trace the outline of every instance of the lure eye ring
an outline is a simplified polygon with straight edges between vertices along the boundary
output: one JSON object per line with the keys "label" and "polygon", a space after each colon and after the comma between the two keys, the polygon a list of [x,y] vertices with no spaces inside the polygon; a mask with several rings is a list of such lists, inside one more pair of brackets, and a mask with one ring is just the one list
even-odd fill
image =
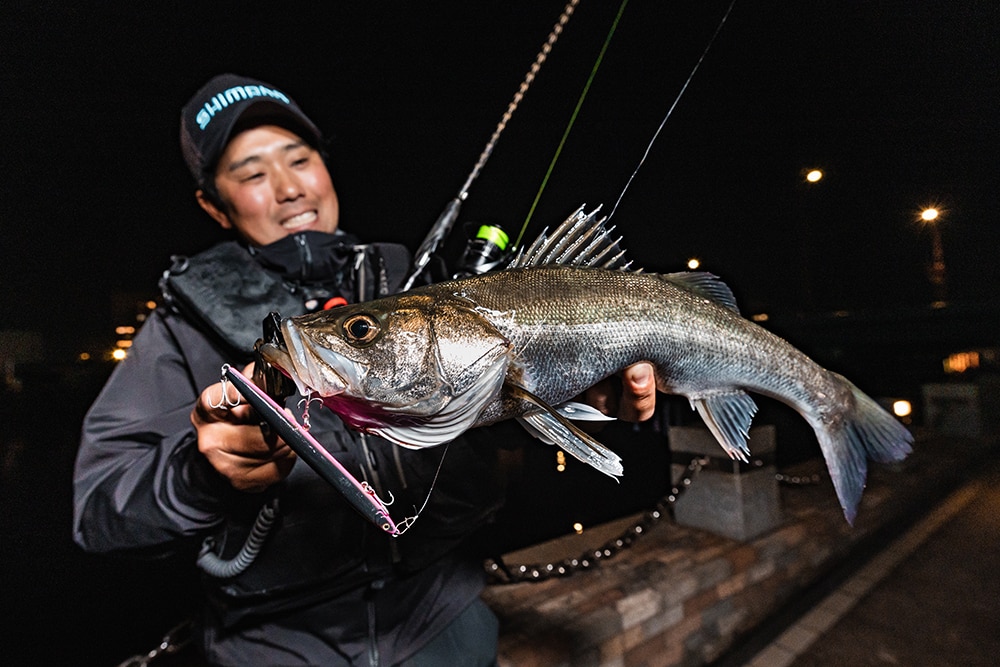
{"label": "lure eye ring", "polygon": [[381,333],[381,329],[378,320],[369,314],[361,313],[346,318],[342,324],[342,330],[344,338],[347,343],[355,347],[363,347],[373,342]]}

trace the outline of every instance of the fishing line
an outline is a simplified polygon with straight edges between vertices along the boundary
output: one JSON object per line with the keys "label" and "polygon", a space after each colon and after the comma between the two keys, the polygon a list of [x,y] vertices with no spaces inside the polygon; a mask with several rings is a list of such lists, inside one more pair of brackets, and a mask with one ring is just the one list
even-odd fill
{"label": "fishing line", "polygon": [[513,247],[518,248],[540,198],[547,184],[551,174],[558,159],[598,70],[623,13],[629,0],[623,0],[593,67],[580,96],[550,164],[519,233]]}
{"label": "fishing line", "polygon": [[607,218],[610,219],[614,214],[640,168],[642,167],[648,156],[654,143],[698,70],[725,24],[737,0],[732,0],[711,38],[661,122],[654,134],[635,169],[629,178]]}

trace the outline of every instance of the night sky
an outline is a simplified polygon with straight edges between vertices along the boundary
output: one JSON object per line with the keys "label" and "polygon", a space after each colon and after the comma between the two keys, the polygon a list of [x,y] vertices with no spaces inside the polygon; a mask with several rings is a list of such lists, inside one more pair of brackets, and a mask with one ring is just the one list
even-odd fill
{"label": "night sky", "polygon": [[[387,0],[380,2],[301,3],[152,3],[6,3],[0,12],[1,96],[4,129],[0,328],[42,330],[51,349],[69,350],[95,335],[110,334],[112,293],[156,294],[156,281],[172,254],[194,253],[224,236],[196,206],[178,145],[178,109],[197,88],[216,72],[231,71],[266,80],[290,93],[329,135],[343,227],[369,240],[395,240],[415,248],[437,215],[460,188],[564,6],[562,1]],[[951,300],[971,304],[995,299],[1000,241],[997,223],[1000,137],[1000,9],[995,1],[929,0],[902,2],[738,2],[613,218],[638,264],[649,270],[678,271],[692,255],[730,284],[746,311],[873,309],[927,304],[931,236],[914,221],[922,205],[939,205]],[[585,203],[610,210],[729,5],[728,0],[630,0],[528,229],[528,238]],[[470,192],[459,222],[492,222],[518,234],[619,7],[619,2],[583,0]],[[801,171],[815,165],[829,174],[817,187],[804,186]]]}

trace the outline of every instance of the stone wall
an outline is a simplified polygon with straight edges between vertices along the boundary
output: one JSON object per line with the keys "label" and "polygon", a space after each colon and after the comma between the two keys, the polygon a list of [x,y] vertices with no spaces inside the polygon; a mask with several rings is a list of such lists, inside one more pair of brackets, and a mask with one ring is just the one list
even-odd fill
{"label": "stone wall", "polygon": [[[852,553],[870,546],[888,530],[900,530],[925,512],[985,450],[979,442],[919,437],[915,453],[903,465],[873,468],[855,527],[846,524],[826,475],[815,485],[781,487],[784,521],[776,528],[745,543],[663,520],[655,524],[628,548],[570,576],[529,583],[491,585],[483,596],[501,620],[500,667],[613,666],[643,667],[708,664],[726,652],[733,644]],[[604,543],[610,535],[625,534],[643,518],[636,515],[578,535],[568,536],[505,556],[505,564],[558,562]],[[822,471],[822,463],[815,460],[792,472],[804,475]]]}

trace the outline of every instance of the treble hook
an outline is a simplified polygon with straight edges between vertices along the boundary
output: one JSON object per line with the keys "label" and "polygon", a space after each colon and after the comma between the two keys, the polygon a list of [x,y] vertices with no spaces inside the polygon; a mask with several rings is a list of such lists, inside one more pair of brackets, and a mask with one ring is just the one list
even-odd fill
{"label": "treble hook", "polygon": [[322,399],[318,396],[314,396],[312,392],[309,392],[306,396],[299,401],[297,405],[302,411],[303,430],[309,431],[311,427],[309,408],[312,402],[317,401],[322,404]]}
{"label": "treble hook", "polygon": [[241,405],[241,400],[239,392],[235,400],[229,398],[228,387],[230,384],[226,372],[229,368],[228,363],[222,367],[222,376],[220,382],[221,390],[221,395],[217,404],[209,401],[209,407],[213,409],[229,409]]}

